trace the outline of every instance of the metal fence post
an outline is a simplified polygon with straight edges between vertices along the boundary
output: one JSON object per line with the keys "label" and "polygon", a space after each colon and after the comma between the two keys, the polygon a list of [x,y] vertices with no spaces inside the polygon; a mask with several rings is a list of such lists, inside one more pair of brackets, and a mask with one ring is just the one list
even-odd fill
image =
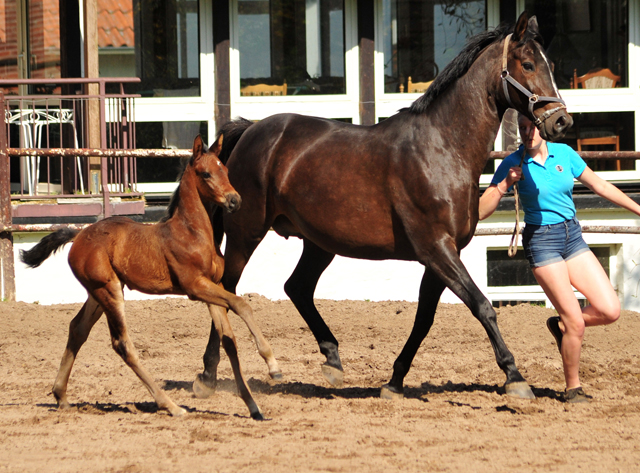
{"label": "metal fence post", "polygon": [[11,195],[10,178],[10,160],[7,150],[7,128],[5,116],[5,101],[3,92],[0,91],[0,112],[2,115],[2,120],[0,123],[0,227],[2,230],[9,229],[9,231],[0,231],[0,298],[4,301],[15,301],[16,299],[13,242],[13,235],[10,230],[12,225]]}

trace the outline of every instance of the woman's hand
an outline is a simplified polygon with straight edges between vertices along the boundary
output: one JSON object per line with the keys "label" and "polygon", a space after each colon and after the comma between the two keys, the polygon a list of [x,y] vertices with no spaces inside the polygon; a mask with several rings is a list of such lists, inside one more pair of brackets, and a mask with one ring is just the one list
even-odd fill
{"label": "woman's hand", "polygon": [[514,183],[516,183],[521,180],[522,172],[522,168],[518,166],[515,166],[510,168],[506,178],[507,188],[507,189],[511,187]]}

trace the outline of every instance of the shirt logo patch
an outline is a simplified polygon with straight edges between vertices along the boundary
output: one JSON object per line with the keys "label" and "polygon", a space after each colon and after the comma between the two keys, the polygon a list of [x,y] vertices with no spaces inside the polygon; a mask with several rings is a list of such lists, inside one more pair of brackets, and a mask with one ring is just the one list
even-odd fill
{"label": "shirt logo patch", "polygon": [[559,172],[563,172],[563,168],[562,166],[558,164],[557,166],[556,164],[556,170]]}

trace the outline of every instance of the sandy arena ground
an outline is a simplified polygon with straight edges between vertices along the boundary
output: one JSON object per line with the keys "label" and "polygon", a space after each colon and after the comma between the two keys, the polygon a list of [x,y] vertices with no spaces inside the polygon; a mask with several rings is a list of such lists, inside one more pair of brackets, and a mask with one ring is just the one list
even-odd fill
{"label": "sandy arena ground", "polygon": [[339,472],[512,471],[640,471],[640,361],[639,354],[640,314],[626,311],[617,325],[589,329],[583,347],[581,376],[586,390],[595,397],[589,405],[568,405],[558,401],[563,382],[560,355],[544,324],[552,310],[526,305],[499,309],[498,321],[504,337],[537,397],[535,401],[512,400],[501,393],[504,380],[483,329],[464,306],[440,304],[433,329],[419,351],[406,381],[406,399],[396,402],[379,400],[379,387],[390,379],[392,366],[411,329],[416,303],[318,300],[318,307],[338,339],[345,371],[345,388],[333,389],[323,380],[319,366],[323,360],[314,338],[290,302],[246,295],[285,375],[282,384],[273,384],[246,328],[237,316],[231,315],[244,372],[267,421],[252,421],[243,402],[237,397],[229,363],[224,355],[219,372],[219,390],[211,399],[194,399],[190,384],[200,370],[210,324],[205,305],[177,298],[127,302],[129,329],[143,361],[172,399],[190,412],[178,420],[158,410],[141,382],[111,349],[106,320],[101,318],[79,355],[69,385],[70,411],[58,411],[50,391],[66,341],[68,324],[81,304],[52,305],[0,302],[0,472],[232,472],[282,471]]}

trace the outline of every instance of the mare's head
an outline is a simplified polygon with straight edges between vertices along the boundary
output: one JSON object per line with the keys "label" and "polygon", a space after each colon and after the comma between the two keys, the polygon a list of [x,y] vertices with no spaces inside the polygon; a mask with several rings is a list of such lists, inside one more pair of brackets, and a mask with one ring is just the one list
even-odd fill
{"label": "mare's head", "polygon": [[538,128],[542,137],[546,140],[553,141],[560,139],[573,124],[573,120],[567,112],[565,105],[561,98],[553,77],[551,62],[546,55],[542,45],[542,39],[535,16],[529,18],[525,11],[519,18],[512,35],[506,37],[503,50],[502,75],[502,87],[505,98],[505,107],[512,107],[528,117]]}
{"label": "mare's head", "polygon": [[199,134],[194,141],[192,157],[187,166],[192,168],[196,177],[196,184],[198,192],[203,200],[215,203],[230,213],[239,210],[241,202],[240,196],[229,182],[227,167],[218,159],[222,146],[223,136],[221,135],[216,143],[208,150],[204,144]]}

